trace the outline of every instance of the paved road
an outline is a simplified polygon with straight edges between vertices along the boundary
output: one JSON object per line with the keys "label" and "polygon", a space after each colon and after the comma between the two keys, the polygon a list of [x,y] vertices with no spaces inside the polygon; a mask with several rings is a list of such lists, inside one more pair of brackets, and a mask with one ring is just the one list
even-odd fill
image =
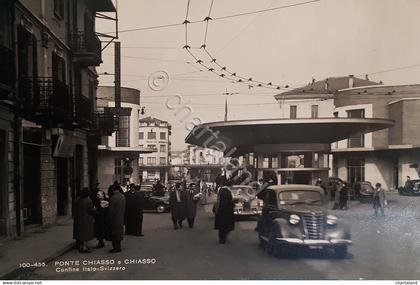
{"label": "paved road", "polygon": [[[209,205],[199,211],[196,228],[192,229],[173,230],[169,214],[159,214],[149,213],[145,215],[145,237],[126,237],[123,243],[123,253],[109,254],[110,245],[103,249],[96,250],[90,254],[83,254],[73,251],[62,257],[57,261],[80,260],[114,260],[117,266],[125,266],[125,271],[77,272],[56,273],[57,267],[52,263],[46,268],[36,270],[29,278],[34,279],[420,279],[420,264],[418,260],[420,253],[420,227],[418,226],[420,219],[418,208],[420,197],[399,197],[395,195],[390,197],[386,218],[372,218],[373,211],[369,205],[352,204],[348,211],[334,211],[339,216],[351,223],[354,244],[349,251],[348,257],[344,259],[336,259],[328,255],[313,253],[306,254],[293,258],[276,258],[271,256],[258,246],[255,230],[256,220],[237,221],[235,231],[230,235],[228,243],[223,245],[217,244],[217,232],[212,229],[213,219]],[[143,258],[157,259],[155,264],[137,264],[123,265],[126,259],[137,260]]]}

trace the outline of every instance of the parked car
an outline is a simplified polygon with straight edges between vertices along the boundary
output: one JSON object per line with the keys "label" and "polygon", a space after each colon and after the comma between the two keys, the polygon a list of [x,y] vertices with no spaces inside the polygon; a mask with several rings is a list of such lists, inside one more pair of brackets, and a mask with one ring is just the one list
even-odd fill
{"label": "parked car", "polygon": [[402,195],[412,196],[415,195],[420,195],[420,180],[410,180],[406,182],[404,187],[399,187],[398,190],[399,194]]}
{"label": "parked car", "polygon": [[229,187],[232,194],[233,200],[235,204],[234,213],[237,216],[247,216],[260,215],[262,210],[263,202],[262,200],[256,197],[257,193],[256,194],[256,189],[251,186],[245,185],[233,185]]}
{"label": "parked car", "polygon": [[169,195],[165,194],[164,196],[155,196],[153,192],[154,191],[144,191],[144,210],[153,210],[157,212],[158,213],[163,213],[169,211],[170,207],[169,200]]}
{"label": "parked car", "polygon": [[[231,193],[232,193],[233,203],[235,203],[235,207],[234,212],[235,216],[256,216],[261,214],[262,207],[263,205],[263,201],[257,197],[257,193],[254,187],[246,185],[232,185],[228,187]],[[213,205],[213,213],[215,213],[215,205]]]}
{"label": "parked car", "polygon": [[269,186],[264,196],[264,204],[261,217],[259,219],[257,228],[259,237],[260,244],[268,249],[274,256],[279,256],[288,254],[299,248],[310,249],[334,250],[337,257],[345,257],[347,254],[348,245],[352,245],[350,229],[346,224],[342,222],[334,215],[328,214],[326,197],[322,188],[315,186],[290,184],[292,185],[283,185]]}
{"label": "parked car", "polygon": [[361,203],[366,202],[372,202],[374,190],[374,188],[371,183],[372,182],[367,181],[364,181],[360,182],[356,182],[353,187],[356,197]]}

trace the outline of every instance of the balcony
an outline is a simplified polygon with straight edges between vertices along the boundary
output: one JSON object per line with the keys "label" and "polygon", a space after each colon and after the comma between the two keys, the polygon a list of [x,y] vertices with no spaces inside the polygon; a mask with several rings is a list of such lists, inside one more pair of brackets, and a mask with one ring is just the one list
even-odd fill
{"label": "balcony", "polygon": [[24,116],[37,121],[56,124],[57,123],[69,123],[72,119],[73,100],[67,85],[61,82],[55,81],[50,77],[42,77],[38,78],[19,78],[19,99],[24,112]]}
{"label": "balcony", "polygon": [[75,63],[85,67],[90,66],[98,66],[102,63],[101,54],[101,41],[94,32],[80,32],[72,36],[72,46],[74,55],[73,60]]}
{"label": "balcony", "polygon": [[13,94],[15,91],[15,56],[13,51],[7,48],[0,45],[0,100],[13,100]]}
{"label": "balcony", "polygon": [[93,111],[92,104],[88,98],[81,94],[80,94],[76,96],[75,101],[75,107],[74,122],[78,125],[82,127],[92,127],[93,119]]}

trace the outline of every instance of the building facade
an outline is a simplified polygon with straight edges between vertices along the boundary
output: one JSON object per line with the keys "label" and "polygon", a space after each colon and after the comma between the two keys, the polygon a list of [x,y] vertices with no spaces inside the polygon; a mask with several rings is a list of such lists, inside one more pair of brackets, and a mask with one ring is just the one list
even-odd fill
{"label": "building facade", "polygon": [[82,188],[91,186],[96,179],[95,150],[96,137],[95,104],[97,77],[95,67],[101,64],[101,43],[95,32],[95,13],[100,12],[116,12],[112,2],[108,0],[94,1],[1,1],[0,6],[0,91],[0,153],[1,165],[0,186],[1,192],[0,235],[12,237],[22,234],[26,226],[33,224],[47,226],[55,223],[58,217],[71,215],[71,204]]}
{"label": "building facade", "polygon": [[[379,84],[366,79],[361,79],[351,75],[347,77],[331,77],[317,82],[314,78],[311,83],[306,86],[275,95],[275,98],[280,106],[280,118],[293,120],[298,119],[313,119],[334,117],[335,108],[334,101],[334,94],[341,89],[362,86],[375,85]],[[270,154],[259,154],[257,157],[251,156],[249,163],[258,169],[260,178],[270,177],[274,180],[274,175],[270,174],[270,169],[280,169],[280,175],[276,178],[282,180],[277,183],[296,183],[313,184],[318,177],[325,179],[331,174],[332,160],[329,149],[318,151],[302,148],[300,151],[294,147]]]}
{"label": "building facade", "polygon": [[[140,91],[136,89],[121,87],[121,107],[126,112],[124,116],[120,116],[115,122],[118,126],[117,131],[107,136],[102,136],[101,143],[98,147],[99,151],[98,160],[98,164],[101,166],[98,170],[98,179],[101,189],[106,190],[115,180],[125,185],[127,181],[131,183],[139,184],[141,173],[139,169],[139,154],[150,152],[156,150],[146,150],[143,146],[139,146],[139,117],[141,116],[140,97]],[[104,114],[115,106],[115,87],[111,86],[99,86],[97,92],[98,96],[97,105],[97,109],[103,109]]]}
{"label": "building facade", "polygon": [[337,92],[334,102],[335,106],[335,114],[339,117],[363,117],[367,118],[376,117],[388,118],[395,121],[394,127],[388,129],[353,137],[333,144],[332,151],[334,159],[333,168],[334,175],[350,182],[363,181],[369,181],[373,183],[380,182],[385,189],[392,190],[404,185],[407,175],[414,179],[419,179],[420,147],[419,117],[418,110],[420,103],[420,85],[404,85],[390,86],[380,85],[345,89]]}
{"label": "building facade", "polygon": [[142,155],[138,158],[140,171],[141,181],[147,182],[151,182],[158,179],[164,183],[168,181],[170,165],[171,151],[171,144],[170,140],[171,130],[171,125],[166,121],[151,117],[147,117],[139,120],[138,137],[138,143],[140,147],[143,147],[157,150],[156,152]]}

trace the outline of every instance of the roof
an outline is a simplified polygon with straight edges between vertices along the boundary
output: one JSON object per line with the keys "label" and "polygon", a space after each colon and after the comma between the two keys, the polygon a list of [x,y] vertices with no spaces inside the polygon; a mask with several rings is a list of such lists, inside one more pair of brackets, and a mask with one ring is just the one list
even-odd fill
{"label": "roof", "polygon": [[145,118],[139,120],[139,122],[143,122],[147,123],[151,122],[158,123],[158,124],[165,123],[169,125],[171,125],[166,121],[162,120],[149,116]]}
{"label": "roof", "polygon": [[[310,147],[314,147],[318,144],[328,145],[329,151],[329,144],[352,136],[371,132],[391,127],[395,123],[391,120],[385,119],[363,118],[317,118],[315,119],[272,119],[246,120],[206,123],[195,127],[184,140],[188,143],[203,146],[224,151],[225,156],[237,156],[253,152],[259,152],[258,146],[264,146],[271,147],[278,152],[281,148],[280,144],[287,146],[291,150],[296,150],[297,144],[304,144]],[[217,139],[210,140],[211,137],[216,137]]]}
{"label": "roof", "polygon": [[[339,90],[349,88],[349,82],[350,76],[344,76],[342,77],[331,77],[318,81],[312,82],[305,86],[294,89],[293,90],[281,93],[275,96],[276,99],[280,98],[286,95],[293,95],[312,94],[333,94]],[[369,80],[357,78],[358,77],[353,77],[353,87],[360,87],[365,86],[380,85],[380,83],[374,82]]]}
{"label": "roof", "polygon": [[268,189],[273,190],[277,192],[287,191],[298,190],[311,191],[315,191],[319,192],[324,193],[324,190],[320,187],[311,185],[295,184],[288,184],[284,185],[273,185],[268,187]]}

